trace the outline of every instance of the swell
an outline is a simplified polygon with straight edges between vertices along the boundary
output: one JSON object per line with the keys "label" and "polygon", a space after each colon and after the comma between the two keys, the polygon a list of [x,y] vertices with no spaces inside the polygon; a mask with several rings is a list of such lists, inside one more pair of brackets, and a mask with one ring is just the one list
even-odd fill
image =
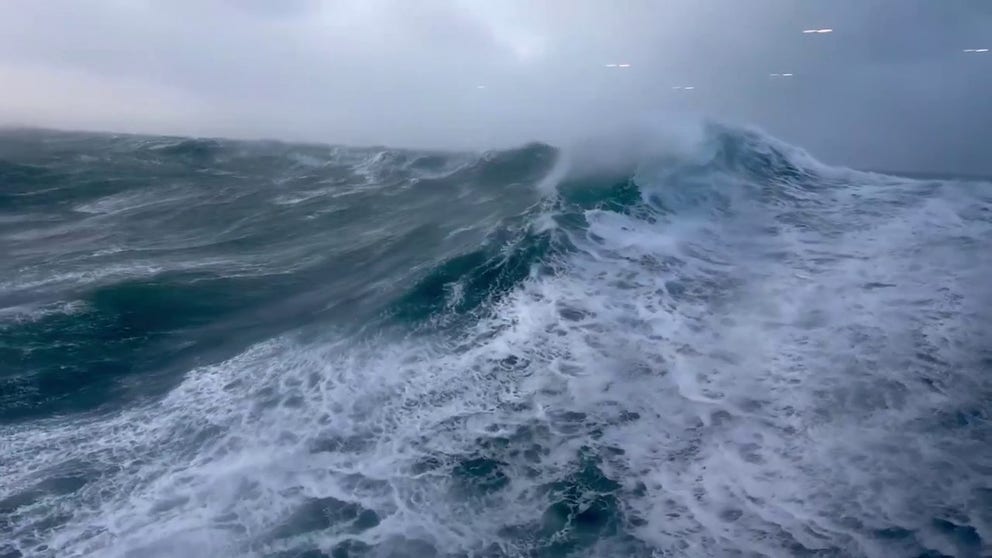
{"label": "swell", "polygon": [[[377,330],[389,316],[417,322],[450,307],[439,292],[464,279],[466,296],[454,306],[463,313],[517,285],[547,248],[548,240],[528,230],[540,199],[533,186],[555,165],[556,151],[542,144],[480,156],[259,144],[213,140],[155,141],[136,137],[106,138],[95,148],[81,138],[55,136],[69,145],[38,140],[30,163],[1,162],[11,204],[0,209],[11,216],[29,215],[29,220],[10,220],[0,241],[12,257],[9,272],[0,277],[0,304],[7,308],[0,330],[0,422],[98,410],[105,413],[169,392],[191,367],[227,359],[261,340],[292,331],[320,328]],[[209,164],[209,173],[200,173],[191,158]]]}
{"label": "swell", "polygon": [[[992,238],[992,200],[985,193],[944,181],[918,182],[823,167],[797,150],[755,134],[714,127],[690,156],[663,153],[626,165],[565,174],[549,195],[535,188],[551,171],[557,154],[543,145],[476,158],[343,149],[329,158],[351,169],[344,185],[312,180],[327,161],[279,156],[300,188],[267,192],[265,213],[321,224],[261,249],[269,256],[313,241],[313,249],[239,268],[228,263],[193,276],[159,272],[134,284],[112,280],[73,290],[109,315],[157,316],[144,331],[178,333],[226,332],[260,322],[273,329],[241,337],[227,356],[180,365],[188,371],[159,396],[103,414],[16,422],[3,428],[11,458],[0,466],[9,483],[0,494],[5,532],[21,554],[353,555],[532,556],[789,554],[830,556],[982,555],[989,545],[987,422],[989,320],[978,310],[992,299],[982,280],[992,264],[981,250]],[[141,312],[134,299],[182,312]],[[318,255],[324,256],[280,276],[287,263]],[[247,279],[211,276],[234,268]],[[189,158],[186,146],[168,157]],[[309,327],[291,329],[315,315]]]}

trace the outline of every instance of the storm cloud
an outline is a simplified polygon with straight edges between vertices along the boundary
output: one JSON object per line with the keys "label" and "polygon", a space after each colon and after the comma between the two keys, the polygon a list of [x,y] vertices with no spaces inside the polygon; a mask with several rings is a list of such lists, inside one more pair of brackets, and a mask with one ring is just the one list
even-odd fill
{"label": "storm cloud", "polygon": [[[992,45],[992,2],[975,0],[627,0],[620,2],[552,0],[423,0],[7,0],[0,5],[0,124],[101,130],[474,149],[538,140],[560,143],[598,131],[614,122],[688,114],[757,126],[804,147],[829,162],[876,169],[970,173],[992,173],[988,146],[992,137],[992,53],[963,52]],[[802,33],[822,27],[832,33]]]}

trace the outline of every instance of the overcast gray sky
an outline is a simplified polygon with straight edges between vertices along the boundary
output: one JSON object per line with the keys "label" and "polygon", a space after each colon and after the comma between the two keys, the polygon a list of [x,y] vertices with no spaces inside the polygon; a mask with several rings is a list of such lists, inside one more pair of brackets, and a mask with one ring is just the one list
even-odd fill
{"label": "overcast gray sky", "polygon": [[[535,140],[559,143],[593,132],[617,120],[691,113],[756,126],[804,147],[828,162],[881,169],[992,173],[992,53],[972,53],[964,49],[992,48],[992,0],[1,0],[0,5],[0,124],[157,133],[271,138],[419,147],[483,148]],[[833,28],[834,33],[801,33],[806,28]]]}

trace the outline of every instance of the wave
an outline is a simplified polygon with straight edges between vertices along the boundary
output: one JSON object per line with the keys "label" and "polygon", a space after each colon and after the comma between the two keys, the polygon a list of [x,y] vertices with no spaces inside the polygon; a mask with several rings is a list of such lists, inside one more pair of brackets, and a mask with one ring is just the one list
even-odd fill
{"label": "wave", "polygon": [[[685,149],[636,148],[637,158],[605,156],[597,161],[541,144],[481,155],[211,143],[212,169],[251,177],[202,194],[206,213],[231,215],[211,231],[215,243],[193,250],[188,240],[205,236],[156,206],[158,240],[114,237],[130,251],[154,249],[162,269],[222,253],[229,261],[253,255],[251,268],[223,263],[192,273],[158,271],[144,279],[73,286],[80,309],[14,325],[19,347],[67,337],[65,328],[84,327],[78,347],[94,351],[102,338],[124,339],[120,362],[151,364],[82,387],[99,396],[6,419],[0,530],[20,554],[338,556],[820,555],[824,556],[981,555],[992,539],[989,437],[989,287],[992,198],[985,189],[948,181],[918,181],[833,168],[761,133],[710,125]],[[72,217],[131,231],[126,212]],[[75,357],[83,379],[106,354]],[[27,389],[32,379],[7,375],[5,394]],[[277,200],[302,191],[322,193],[286,207]],[[277,159],[260,178],[254,149]],[[59,379],[55,359],[40,386]]]}

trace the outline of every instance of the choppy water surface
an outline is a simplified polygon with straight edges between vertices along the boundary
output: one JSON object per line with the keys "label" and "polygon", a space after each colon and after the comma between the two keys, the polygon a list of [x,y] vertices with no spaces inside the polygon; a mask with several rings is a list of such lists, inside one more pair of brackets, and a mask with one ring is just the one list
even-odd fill
{"label": "choppy water surface", "polygon": [[634,164],[576,171],[570,155],[540,143],[485,155],[30,131],[4,132],[0,142],[0,556],[529,557],[588,556],[982,556],[992,549],[992,184],[949,180],[917,180],[824,167],[798,150],[753,132],[712,127],[691,154],[645,156]]}

